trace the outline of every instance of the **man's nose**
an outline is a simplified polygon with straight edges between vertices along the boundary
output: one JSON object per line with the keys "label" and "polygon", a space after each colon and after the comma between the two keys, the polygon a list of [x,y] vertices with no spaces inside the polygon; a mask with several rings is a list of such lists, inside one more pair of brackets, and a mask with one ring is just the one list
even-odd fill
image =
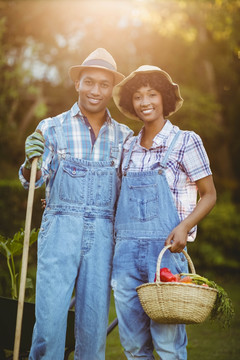
{"label": "man's nose", "polygon": [[100,87],[98,83],[95,83],[91,89],[91,93],[95,95],[99,95],[100,93]]}

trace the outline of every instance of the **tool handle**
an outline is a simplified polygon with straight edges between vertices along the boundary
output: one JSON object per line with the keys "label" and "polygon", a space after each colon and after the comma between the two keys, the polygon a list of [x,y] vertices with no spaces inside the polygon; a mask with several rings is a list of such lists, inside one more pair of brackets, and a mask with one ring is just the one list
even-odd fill
{"label": "tool handle", "polygon": [[19,352],[21,336],[22,322],[24,302],[26,281],[28,260],[29,245],[30,237],[31,224],[32,214],[34,195],[35,185],[37,170],[37,166],[38,158],[34,158],[32,162],[30,179],[28,196],[27,205],[25,225],[24,240],[22,258],[22,263],[20,284],[18,301],[17,318],[16,322],[15,339],[14,345],[13,360],[19,360]]}

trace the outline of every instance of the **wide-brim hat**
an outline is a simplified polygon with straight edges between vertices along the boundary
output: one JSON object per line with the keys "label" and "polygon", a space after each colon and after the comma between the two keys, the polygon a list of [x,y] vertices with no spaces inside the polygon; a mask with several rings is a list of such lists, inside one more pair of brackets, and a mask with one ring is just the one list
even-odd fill
{"label": "wide-brim hat", "polygon": [[103,69],[112,73],[114,77],[114,85],[118,84],[121,81],[125,78],[125,76],[117,71],[117,66],[115,61],[111,54],[105,49],[103,48],[99,48],[94,51],[85,59],[81,65],[77,65],[69,67],[69,75],[73,82],[74,81],[79,80],[80,73],[84,70],[90,68],[90,69],[94,68]]}
{"label": "wide-brim hat", "polygon": [[174,110],[167,115],[169,116],[173,114],[177,111],[179,110],[183,103],[183,98],[181,97],[180,90],[178,84],[174,83],[171,78],[169,74],[160,68],[156,66],[148,65],[142,65],[125,78],[113,88],[113,98],[116,105],[119,110],[127,117],[131,119],[138,120],[139,120],[139,118],[120,105],[121,93],[121,91],[124,85],[137,75],[141,73],[162,73],[173,86],[174,91],[176,95],[176,101]]}

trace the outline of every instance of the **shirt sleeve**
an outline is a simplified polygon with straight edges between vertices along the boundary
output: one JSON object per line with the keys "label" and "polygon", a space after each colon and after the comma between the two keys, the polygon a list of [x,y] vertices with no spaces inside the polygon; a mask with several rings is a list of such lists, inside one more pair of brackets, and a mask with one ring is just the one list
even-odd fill
{"label": "shirt sleeve", "polygon": [[186,143],[184,151],[183,160],[183,166],[185,171],[191,182],[194,182],[200,179],[208,176],[212,174],[210,167],[209,159],[200,136],[193,132],[189,132],[186,136]]}

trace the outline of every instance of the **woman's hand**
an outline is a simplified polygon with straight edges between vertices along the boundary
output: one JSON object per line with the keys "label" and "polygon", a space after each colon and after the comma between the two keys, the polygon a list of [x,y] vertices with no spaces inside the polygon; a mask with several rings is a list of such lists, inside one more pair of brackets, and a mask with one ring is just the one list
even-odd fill
{"label": "woman's hand", "polygon": [[184,223],[183,222],[178,225],[178,226],[174,228],[168,237],[165,243],[165,247],[166,246],[171,244],[172,245],[170,249],[171,252],[176,252],[180,253],[185,248],[187,241],[188,235],[188,231],[184,225]]}

